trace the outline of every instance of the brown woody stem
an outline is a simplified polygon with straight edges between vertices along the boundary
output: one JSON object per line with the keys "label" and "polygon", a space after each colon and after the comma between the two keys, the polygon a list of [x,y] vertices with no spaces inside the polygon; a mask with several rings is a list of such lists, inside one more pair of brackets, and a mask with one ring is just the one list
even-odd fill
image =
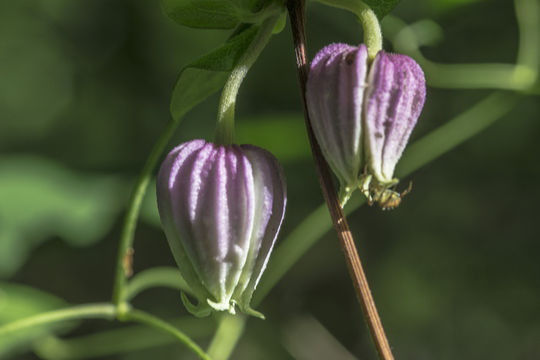
{"label": "brown woody stem", "polygon": [[288,0],[287,6],[291,23],[297,66],[305,118],[305,122],[313,156],[324,198],[328,206],[332,221],[345,256],[348,269],[351,277],[369,329],[380,359],[385,360],[390,360],[394,359],[372,296],[361,262],[356,249],[353,237],[348,225],[336,193],[329,168],[323,157],[319,146],[314,136],[306,106],[305,89],[308,72],[308,66],[306,57],[304,13],[305,7],[304,0]]}

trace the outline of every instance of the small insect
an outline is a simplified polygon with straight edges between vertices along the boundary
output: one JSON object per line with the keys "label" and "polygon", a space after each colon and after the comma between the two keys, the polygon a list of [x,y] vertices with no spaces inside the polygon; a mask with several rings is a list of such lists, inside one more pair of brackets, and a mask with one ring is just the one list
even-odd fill
{"label": "small insect", "polygon": [[395,179],[390,183],[382,185],[373,180],[373,176],[367,172],[367,167],[364,168],[364,173],[361,178],[359,188],[366,198],[368,205],[372,206],[374,203],[378,203],[382,210],[388,210],[396,208],[400,204],[402,199],[412,190],[412,180],[409,184],[408,188],[400,193],[396,191],[396,185],[399,179]]}
{"label": "small insect", "polygon": [[412,190],[412,182],[411,180],[407,189],[406,189],[400,193],[392,189],[386,189],[375,192],[371,194],[371,201],[368,200],[369,205],[372,205],[376,201],[382,210],[387,210],[396,208],[400,204],[402,199]]}

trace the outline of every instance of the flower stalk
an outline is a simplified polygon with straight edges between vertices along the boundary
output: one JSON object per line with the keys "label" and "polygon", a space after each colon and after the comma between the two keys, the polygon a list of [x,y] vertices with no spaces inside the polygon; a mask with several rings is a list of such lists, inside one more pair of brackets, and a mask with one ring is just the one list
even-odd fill
{"label": "flower stalk", "polygon": [[364,42],[367,46],[368,50],[368,58],[369,62],[372,62],[377,54],[382,48],[383,41],[381,27],[378,18],[372,9],[362,1],[356,0],[317,0],[321,3],[331,6],[347,10],[355,14],[362,26],[364,33]]}
{"label": "flower stalk", "polygon": [[244,54],[233,69],[222,91],[218,111],[218,116],[216,128],[215,141],[216,144],[229,145],[233,143],[234,139],[234,117],[237,94],[242,83],[247,73],[265,47],[272,34],[274,28],[279,19],[279,15],[274,15],[262,22],[256,36]]}

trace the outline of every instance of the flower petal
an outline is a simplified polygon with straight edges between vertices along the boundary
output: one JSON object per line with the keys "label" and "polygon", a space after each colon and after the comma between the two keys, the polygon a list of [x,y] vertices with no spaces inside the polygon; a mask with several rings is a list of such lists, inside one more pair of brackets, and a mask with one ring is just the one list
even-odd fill
{"label": "flower petal", "polygon": [[419,65],[412,59],[406,55],[390,54],[380,51],[377,55],[371,67],[368,77],[368,87],[365,97],[365,114],[364,123],[366,159],[370,170],[379,182],[383,184],[392,182],[394,169],[406,145],[423,107],[426,92],[424,75]]}
{"label": "flower petal", "polygon": [[249,252],[242,276],[235,292],[235,297],[244,312],[252,311],[249,306],[253,293],[263,273],[272,250],[284,216],[286,204],[286,186],[282,168],[272,154],[265,150],[251,145],[242,145],[242,149],[252,165],[255,188],[255,219]]}
{"label": "flower petal", "polygon": [[361,171],[363,167],[362,154],[362,116],[364,92],[368,67],[367,60],[367,48],[362,43],[358,48],[344,44],[331,44],[323,49],[317,54],[312,63],[306,87],[306,100],[311,122],[315,136],[328,163],[343,185],[352,187],[356,186]]}

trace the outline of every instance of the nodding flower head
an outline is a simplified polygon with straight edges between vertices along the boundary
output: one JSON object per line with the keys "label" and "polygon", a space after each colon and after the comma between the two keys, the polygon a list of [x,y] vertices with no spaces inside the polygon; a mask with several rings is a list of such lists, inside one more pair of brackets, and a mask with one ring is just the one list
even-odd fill
{"label": "nodding flower head", "polygon": [[263,316],[249,307],[252,295],[265,268],[283,219],[286,202],[286,188],[282,170],[276,159],[267,151],[251,145],[218,145],[200,140],[194,140],[182,144],[171,151],[161,166],[157,180],[157,194],[159,213],[166,236],[180,271],[199,303],[195,307],[183,294],[182,299],[188,311],[200,316],[207,315],[213,310],[235,312],[235,304],[244,312],[259,317]]}
{"label": "nodding flower head", "polygon": [[400,201],[399,193],[389,189],[399,181],[393,177],[394,170],[420,114],[425,100],[425,81],[423,72],[417,63],[408,56],[388,53],[380,50],[372,64],[368,63],[367,47],[362,44],[357,47],[344,44],[331,44],[324,48],[317,54],[312,62],[306,89],[306,100],[313,130],[325,158],[340,181],[342,203],[344,204],[355,189],[360,188],[370,202],[378,202],[383,209],[396,207]]}

